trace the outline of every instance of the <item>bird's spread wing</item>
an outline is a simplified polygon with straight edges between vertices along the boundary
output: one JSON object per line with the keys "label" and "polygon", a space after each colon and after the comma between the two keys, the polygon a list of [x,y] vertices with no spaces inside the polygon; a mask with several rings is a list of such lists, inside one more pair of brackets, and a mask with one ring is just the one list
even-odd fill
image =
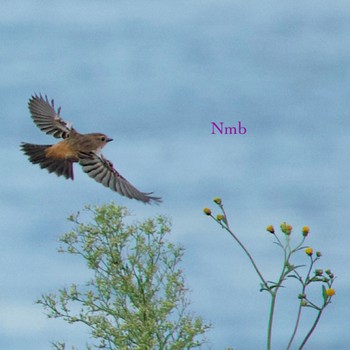
{"label": "bird's spread wing", "polygon": [[157,197],[149,196],[153,193],[145,193],[138,190],[132,185],[121,175],[117,171],[113,166],[113,164],[102,156],[92,152],[87,153],[79,152],[79,162],[83,169],[83,171],[98,182],[118,193],[129,198],[138,200],[147,203],[153,202],[158,203],[162,202],[161,198]]}
{"label": "bird's spread wing", "polygon": [[66,138],[71,130],[71,125],[60,117],[60,106],[56,112],[54,106],[54,99],[50,102],[46,95],[44,99],[44,97],[40,94],[41,95],[33,95],[28,104],[29,109],[33,120],[39,129],[48,134],[52,135],[57,138]]}

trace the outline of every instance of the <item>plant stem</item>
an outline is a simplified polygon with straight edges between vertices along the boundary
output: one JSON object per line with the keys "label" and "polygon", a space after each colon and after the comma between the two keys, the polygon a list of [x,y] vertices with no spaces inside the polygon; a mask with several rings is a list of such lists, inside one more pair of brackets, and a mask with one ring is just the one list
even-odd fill
{"label": "plant stem", "polygon": [[271,350],[272,333],[272,329],[274,313],[275,306],[277,295],[277,293],[283,282],[285,278],[288,273],[288,269],[287,267],[289,264],[289,260],[291,256],[292,252],[290,248],[290,240],[288,235],[286,235],[286,245],[284,246],[277,236],[275,236],[279,244],[282,248],[283,250],[283,254],[284,258],[282,270],[279,278],[274,290],[270,292],[271,294],[271,301],[269,318],[268,325],[267,346],[267,350]]}
{"label": "plant stem", "polygon": [[297,317],[296,324],[293,331],[291,338],[289,342],[286,350],[289,350],[293,342],[295,335],[296,335],[300,320],[301,316],[302,306],[302,301],[300,301],[300,305],[299,305]]}
{"label": "plant stem", "polygon": [[271,350],[272,331],[272,327],[273,321],[274,313],[276,298],[277,295],[274,291],[271,295],[271,301],[269,317],[268,326],[267,346],[267,350]]}
{"label": "plant stem", "polygon": [[[274,312],[277,293],[277,291],[284,278],[284,274],[285,264],[283,269],[277,286],[274,292],[269,288],[268,284],[265,280],[255,262],[253,258],[249,252],[243,244],[233,232],[230,228],[225,211],[222,205],[220,206],[225,218],[225,224],[213,217],[215,221],[217,221],[221,226],[223,228],[231,235],[243,250],[246,254],[252,264],[254,269],[258,275],[265,289],[270,293],[271,297],[270,311],[269,316],[268,329],[267,346],[267,350],[271,350],[272,328]],[[284,259],[286,262],[286,252],[284,249]]]}
{"label": "plant stem", "polygon": [[314,323],[310,330],[304,339],[299,348],[299,350],[303,349],[303,348],[313,332],[317,325],[324,309],[325,308],[321,308],[318,313],[317,318],[316,318]]}
{"label": "plant stem", "polygon": [[231,230],[227,224],[227,227],[220,222],[219,222],[221,225],[235,240],[244,251],[248,257],[253,266],[254,269],[258,275],[264,286],[268,291],[270,290],[267,283],[262,275],[253,259],[253,258],[249,252],[243,244],[238,238]]}
{"label": "plant stem", "polygon": [[[293,342],[299,326],[301,316],[302,308],[302,304],[303,300],[301,300],[299,305],[297,317],[295,326],[291,337],[286,350],[289,350]],[[307,283],[305,283],[309,280],[311,271],[313,267],[314,261],[311,257],[311,263],[307,273],[305,282],[304,283],[301,277],[296,270],[294,273],[297,275],[299,281],[301,282],[303,286],[302,290],[301,295],[304,295],[305,293]]]}
{"label": "plant stem", "polygon": [[212,218],[220,224],[222,228],[224,228],[235,240],[244,251],[248,257],[260,279],[261,279],[262,283],[267,290],[270,291],[268,284],[265,280],[254,261],[253,258],[249,252],[243,244],[233,232],[230,228],[225,210],[222,204],[219,205],[224,215],[225,219],[225,224],[218,220],[214,217],[212,215]]}

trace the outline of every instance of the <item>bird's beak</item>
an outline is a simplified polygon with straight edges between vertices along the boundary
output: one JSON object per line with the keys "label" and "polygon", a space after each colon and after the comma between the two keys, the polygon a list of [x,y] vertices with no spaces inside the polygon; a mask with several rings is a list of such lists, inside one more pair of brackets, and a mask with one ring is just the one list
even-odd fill
{"label": "bird's beak", "polygon": [[110,142],[114,140],[112,138],[108,138],[107,137],[106,142]]}

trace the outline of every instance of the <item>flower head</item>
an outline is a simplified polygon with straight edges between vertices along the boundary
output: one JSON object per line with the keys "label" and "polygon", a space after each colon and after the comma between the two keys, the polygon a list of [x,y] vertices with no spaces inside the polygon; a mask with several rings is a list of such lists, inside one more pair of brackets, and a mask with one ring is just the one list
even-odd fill
{"label": "flower head", "polygon": [[292,230],[292,226],[291,225],[286,223],[287,222],[283,222],[280,226],[282,232],[287,235],[290,235]]}
{"label": "flower head", "polygon": [[271,225],[270,225],[266,227],[266,230],[272,234],[276,233],[275,232],[274,227]]}
{"label": "flower head", "polygon": [[224,215],[220,214],[219,213],[216,217],[217,220],[220,221],[224,219]]}
{"label": "flower head", "polygon": [[335,296],[335,290],[332,288],[330,288],[326,290],[326,295],[329,297],[333,296],[334,294]]}
{"label": "flower head", "polygon": [[310,230],[308,226],[304,226],[302,229],[302,235],[305,237],[308,235]]}
{"label": "flower head", "polygon": [[211,210],[208,208],[204,208],[203,211],[206,215],[210,216],[211,214]]}
{"label": "flower head", "polygon": [[222,202],[221,198],[217,197],[216,196],[213,200],[216,204],[221,205],[222,203]]}
{"label": "flower head", "polygon": [[305,250],[305,253],[310,256],[312,256],[313,252],[313,249],[311,247],[307,247]]}
{"label": "flower head", "polygon": [[329,278],[333,279],[334,277],[334,276],[333,272],[329,269],[328,269],[324,271],[326,272],[325,273],[329,276]]}

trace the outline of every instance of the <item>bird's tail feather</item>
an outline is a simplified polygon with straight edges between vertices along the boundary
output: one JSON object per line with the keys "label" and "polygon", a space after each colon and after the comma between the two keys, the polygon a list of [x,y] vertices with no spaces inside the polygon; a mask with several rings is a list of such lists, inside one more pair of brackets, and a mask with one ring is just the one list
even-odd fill
{"label": "bird's tail feather", "polygon": [[68,179],[74,179],[73,169],[73,165],[72,160],[66,159],[62,159],[47,157],[46,152],[47,149],[53,145],[38,145],[26,143],[22,142],[21,146],[21,150],[28,156],[31,163],[35,164],[39,164],[41,168],[46,168],[50,173],[54,173],[59,176],[63,176]]}

